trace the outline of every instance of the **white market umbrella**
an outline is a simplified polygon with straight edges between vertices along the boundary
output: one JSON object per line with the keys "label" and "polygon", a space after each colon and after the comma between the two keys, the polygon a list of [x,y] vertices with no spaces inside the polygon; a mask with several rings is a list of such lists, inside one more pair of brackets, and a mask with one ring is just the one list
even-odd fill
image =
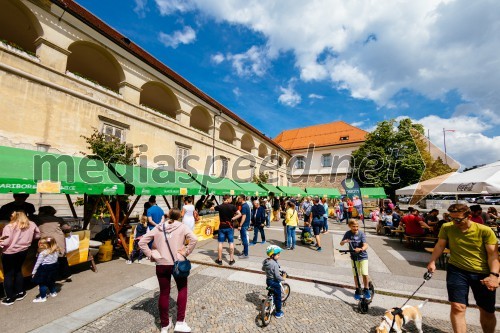
{"label": "white market umbrella", "polygon": [[461,173],[456,173],[452,175],[435,188],[432,192],[436,194],[496,194],[500,193],[500,161],[493,163]]}
{"label": "white market umbrella", "polygon": [[421,196],[425,196],[431,193],[436,193],[435,189],[442,183],[457,173],[453,172],[447,174],[441,175],[425,181],[410,185],[401,189],[396,190],[396,195],[404,195]]}

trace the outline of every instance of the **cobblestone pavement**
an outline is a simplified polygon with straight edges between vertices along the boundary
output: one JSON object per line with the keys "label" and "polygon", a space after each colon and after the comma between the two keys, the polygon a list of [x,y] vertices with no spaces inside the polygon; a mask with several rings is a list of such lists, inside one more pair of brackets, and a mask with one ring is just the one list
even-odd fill
{"label": "cobblestone pavement", "polygon": [[[200,266],[192,274],[189,279],[189,297],[186,321],[194,332],[336,332],[374,332],[385,309],[374,306],[364,315],[356,313],[353,307],[354,302],[349,303],[340,299],[314,296],[303,293],[299,290],[293,290],[284,310],[285,316],[281,319],[273,318],[269,326],[264,328],[260,327],[258,314],[265,290],[258,285],[227,280],[221,270],[221,277],[202,274],[206,267]],[[155,290],[140,297],[77,331],[81,333],[112,332],[159,332],[157,297],[159,291]],[[451,332],[451,326],[448,320],[424,318],[424,333]],[[177,295],[175,285],[171,294],[170,316],[175,318],[175,300]],[[408,332],[418,332],[411,322],[405,326]],[[481,332],[480,327],[468,326],[468,332]]]}

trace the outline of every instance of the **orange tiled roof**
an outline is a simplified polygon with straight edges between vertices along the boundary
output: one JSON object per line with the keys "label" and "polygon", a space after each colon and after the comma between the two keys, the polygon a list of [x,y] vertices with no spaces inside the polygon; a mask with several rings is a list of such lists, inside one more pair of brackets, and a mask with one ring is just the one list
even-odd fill
{"label": "orange tiled roof", "polygon": [[[332,123],[316,125],[308,127],[288,130],[282,132],[273,140],[287,150],[291,150],[307,148],[310,144],[314,144],[316,147],[320,147],[345,144],[365,141],[365,137],[369,133],[342,121],[332,122]],[[341,140],[342,137],[348,137],[348,139]]]}

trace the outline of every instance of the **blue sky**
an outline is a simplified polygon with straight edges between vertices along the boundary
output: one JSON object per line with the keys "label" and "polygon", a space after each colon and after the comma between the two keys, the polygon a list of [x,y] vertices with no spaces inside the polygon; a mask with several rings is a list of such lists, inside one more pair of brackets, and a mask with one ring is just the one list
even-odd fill
{"label": "blue sky", "polygon": [[448,153],[465,166],[496,161],[500,158],[500,93],[500,67],[497,60],[500,49],[497,25],[500,20],[500,1],[426,0],[404,3],[382,0],[373,3],[335,0],[278,0],[274,1],[254,0],[76,0],[83,6],[146,50],[196,86],[220,102],[268,136],[275,137],[282,130],[341,120],[367,130],[373,129],[380,120],[408,117],[430,129],[431,141],[442,147],[442,128],[455,129],[446,136]]}

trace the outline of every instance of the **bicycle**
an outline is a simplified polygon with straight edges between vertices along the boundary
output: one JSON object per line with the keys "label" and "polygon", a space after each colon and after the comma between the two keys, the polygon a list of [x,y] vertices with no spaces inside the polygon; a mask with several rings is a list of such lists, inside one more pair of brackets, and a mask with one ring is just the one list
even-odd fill
{"label": "bicycle", "polygon": [[[262,301],[260,318],[262,322],[263,327],[267,326],[270,322],[273,314],[275,312],[274,293],[273,289],[270,287],[265,288],[268,292],[268,293],[265,299]],[[282,306],[284,307],[288,298],[290,294],[290,288],[289,283],[281,282]],[[287,275],[283,271],[282,275],[285,279]]]}

